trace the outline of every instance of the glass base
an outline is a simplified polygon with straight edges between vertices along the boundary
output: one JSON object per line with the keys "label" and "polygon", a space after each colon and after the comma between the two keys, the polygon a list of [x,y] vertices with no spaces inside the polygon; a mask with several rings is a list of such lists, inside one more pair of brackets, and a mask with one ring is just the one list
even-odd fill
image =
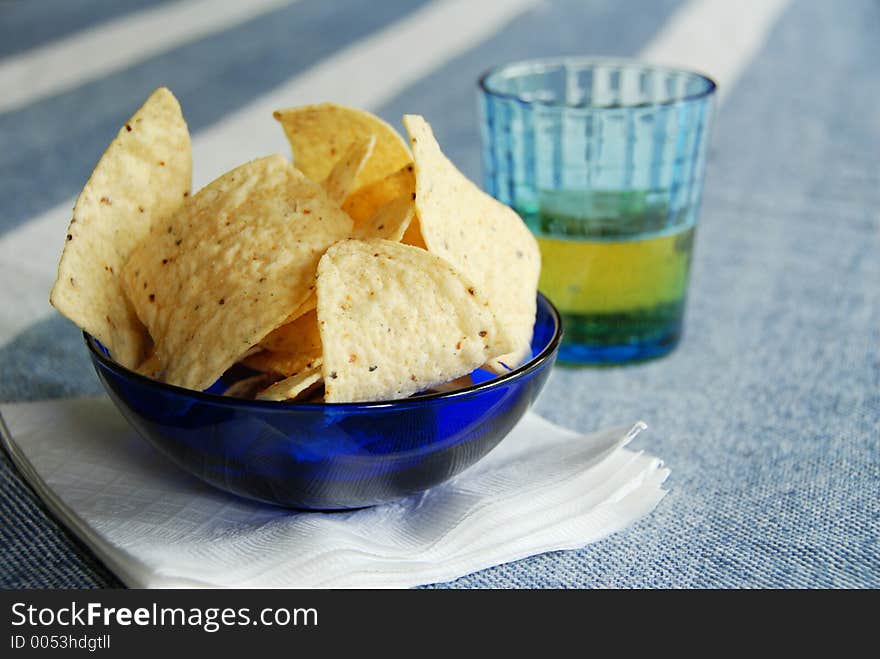
{"label": "glass base", "polygon": [[563,327],[563,341],[559,351],[558,362],[570,365],[613,365],[647,361],[667,355],[678,345],[682,334],[684,305],[684,298],[676,302],[661,304],[650,308],[603,314],[582,314],[562,313]]}
{"label": "glass base", "polygon": [[644,362],[662,357],[673,351],[680,341],[681,331],[676,331],[648,341],[610,345],[580,344],[563,342],[559,351],[557,363],[563,366],[612,366]]}

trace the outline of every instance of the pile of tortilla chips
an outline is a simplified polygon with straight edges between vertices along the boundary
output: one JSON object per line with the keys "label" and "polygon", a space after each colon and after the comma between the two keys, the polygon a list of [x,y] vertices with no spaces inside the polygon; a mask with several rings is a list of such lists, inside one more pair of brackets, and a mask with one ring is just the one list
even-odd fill
{"label": "pile of tortilla chips", "polygon": [[326,103],[275,112],[291,145],[294,162],[275,154],[240,165],[191,195],[191,139],[178,102],[167,88],[156,90],[117,134],[77,199],[50,300],[59,311],[104,344],[118,363],[157,380],[202,391],[235,366],[248,374],[225,391],[227,395],[259,399],[347,402],[395,399],[430,390],[449,390],[479,366],[502,372],[527,359],[534,320],[540,259],[536,242],[518,216],[469,182],[442,153],[427,122],[420,116],[404,116],[410,144],[380,118],[356,109]]}

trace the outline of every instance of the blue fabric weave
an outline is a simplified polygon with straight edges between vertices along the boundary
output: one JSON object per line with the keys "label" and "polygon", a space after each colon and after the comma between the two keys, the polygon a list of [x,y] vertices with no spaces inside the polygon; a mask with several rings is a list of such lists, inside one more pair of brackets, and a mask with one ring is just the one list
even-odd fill
{"label": "blue fabric weave", "polygon": [[[880,38],[880,5],[870,0],[851,0],[845,8],[822,0],[803,0],[790,5],[717,113],[696,245],[684,341],[670,357],[651,363],[616,369],[556,369],[536,409],[555,422],[584,431],[641,419],[650,425],[635,446],[662,457],[671,468],[670,493],[651,516],[627,530],[581,550],[545,554],[489,569],[437,587],[880,587],[880,158]],[[624,3],[557,0],[543,3],[391,99],[379,111],[395,122],[403,112],[425,112],[447,151],[469,176],[479,178],[479,155],[473,82],[479,72],[501,61],[546,54],[635,54],[662,26],[679,2]],[[119,585],[115,578],[46,514],[4,455],[0,453],[0,587],[102,587]],[[0,351],[0,400],[31,400],[100,391],[77,330],[58,316],[34,324]],[[79,188],[101,147],[89,143],[87,157],[69,151],[71,175],[50,143],[39,144],[1,132],[3,142],[20,149],[0,157],[0,181],[18,180],[3,196],[2,230],[7,230]],[[169,56],[163,65],[143,64],[144,80],[119,73],[114,82],[129,109],[175,60]],[[207,99],[218,98],[224,86],[247,88],[242,70],[208,84]],[[297,29],[319,26],[294,4],[274,18],[303,23]],[[58,182],[59,190],[49,201],[38,199],[34,179]],[[34,135],[41,127],[13,113],[0,119]],[[263,48],[279,47],[284,30],[265,28]],[[222,39],[211,50],[218,72],[224,67]],[[83,110],[87,100],[74,91],[64,101]],[[61,111],[39,101],[41,122]],[[188,100],[199,117],[197,89]]]}

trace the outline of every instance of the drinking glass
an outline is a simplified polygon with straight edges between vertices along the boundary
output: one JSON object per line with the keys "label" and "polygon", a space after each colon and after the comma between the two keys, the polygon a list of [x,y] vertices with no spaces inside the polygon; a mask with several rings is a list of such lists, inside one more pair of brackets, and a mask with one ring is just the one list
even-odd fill
{"label": "drinking glass", "polygon": [[480,78],[479,87],[484,185],[489,193],[518,212],[536,236],[542,252],[540,288],[562,313],[565,336],[559,355],[560,362],[575,364],[613,364],[651,359],[669,353],[680,341],[716,84],[705,75],[627,60],[586,58],[561,58],[518,62],[497,67]]}

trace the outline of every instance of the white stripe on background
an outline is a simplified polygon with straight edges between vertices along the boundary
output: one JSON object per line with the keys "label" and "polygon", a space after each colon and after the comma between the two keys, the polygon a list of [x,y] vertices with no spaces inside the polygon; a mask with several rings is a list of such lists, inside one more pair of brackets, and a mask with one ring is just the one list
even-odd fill
{"label": "white stripe on background", "polygon": [[290,153],[279,124],[272,117],[272,112],[279,108],[325,101],[331,101],[368,109],[377,107],[457,54],[481,42],[539,0],[447,0],[430,4],[421,10],[324,60],[198,134],[193,145],[194,175],[193,185],[196,190],[226,171],[254,158],[274,152]]}
{"label": "white stripe on background", "polygon": [[792,0],[692,0],[676,11],[663,28],[640,52],[640,58],[653,63],[696,70],[709,75],[718,85],[717,97],[720,103],[765,41],[769,31]]}
{"label": "white stripe on background", "polygon": [[[448,61],[458,53],[481,42],[539,0],[444,0],[432,3],[405,18],[335,54],[207,129],[200,131],[193,139],[194,184],[196,188],[223,172],[256,157],[274,152],[290,153],[280,125],[272,118],[272,111],[281,107],[330,100],[374,109],[403,89]],[[4,292],[0,301],[0,346],[5,345],[25,328],[48,315],[51,310],[47,302],[74,202],[72,198],[0,237],[0,277]]]}
{"label": "white stripe on background", "polygon": [[61,40],[0,60],[0,112],[10,111],[51,95],[68,90],[123,69],[180,45],[226,29],[284,5],[290,4],[296,0],[183,0],[130,14],[74,34]]}

